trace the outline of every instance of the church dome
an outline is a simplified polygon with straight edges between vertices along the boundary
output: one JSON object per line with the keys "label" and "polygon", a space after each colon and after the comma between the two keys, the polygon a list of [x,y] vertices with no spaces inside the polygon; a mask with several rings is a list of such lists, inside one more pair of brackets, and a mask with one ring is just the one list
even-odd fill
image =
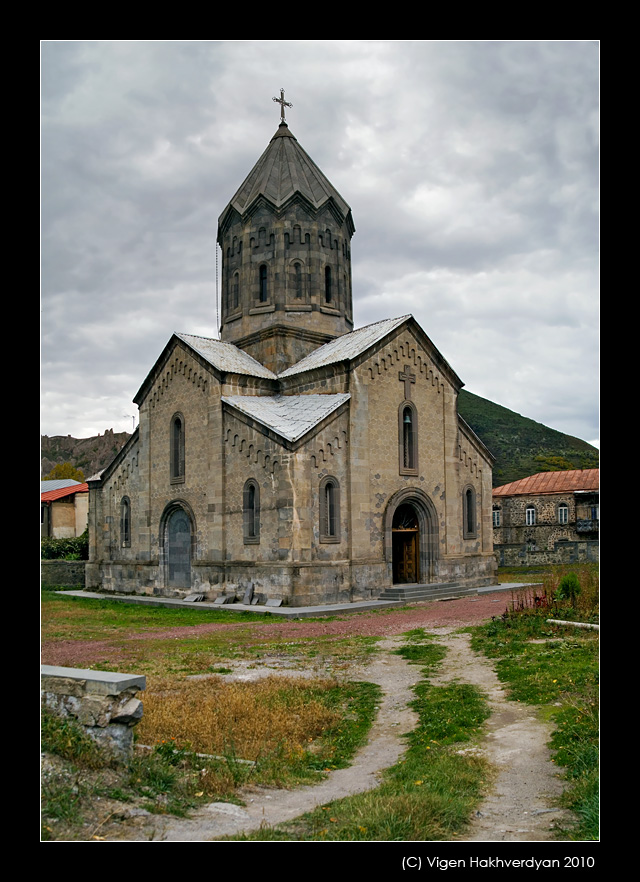
{"label": "church dome", "polygon": [[219,218],[217,240],[222,252],[220,314],[220,339],[244,350],[274,373],[280,373],[328,342],[353,330],[351,255],[350,244],[355,228],[350,207],[298,142],[283,118],[277,131]]}
{"label": "church dome", "polygon": [[345,220],[351,236],[355,230],[350,207],[298,142],[286,122],[282,122],[265,150],[233,197],[219,218],[219,239],[231,213],[236,212],[242,217],[247,215],[262,198],[268,201],[276,211],[283,211],[291,200],[297,197],[306,201],[313,210],[318,211],[327,205],[341,225]]}

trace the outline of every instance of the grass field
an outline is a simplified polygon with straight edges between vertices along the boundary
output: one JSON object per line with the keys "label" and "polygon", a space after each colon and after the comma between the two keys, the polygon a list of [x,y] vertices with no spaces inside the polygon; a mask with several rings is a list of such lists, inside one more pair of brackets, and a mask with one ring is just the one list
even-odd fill
{"label": "grass field", "polygon": [[[139,748],[129,768],[114,770],[84,734],[69,722],[45,716],[42,727],[43,750],[59,758],[60,765],[43,777],[42,837],[46,840],[99,838],[99,805],[117,801],[160,813],[183,814],[204,801],[237,801],[240,788],[248,782],[288,787],[319,780],[334,768],[344,767],[367,738],[379,696],[376,685],[337,678],[336,674],[376,652],[377,636],[288,636],[283,624],[261,637],[249,622],[266,618],[246,613],[231,622],[225,613],[144,607],[42,592],[42,642],[72,645],[85,641],[95,647],[91,667],[147,675],[143,719],[136,731]],[[408,737],[404,759],[388,771],[380,788],[321,808],[291,824],[251,838],[318,840],[447,840],[460,834],[491,780],[492,770],[479,757],[458,755],[455,746],[480,737],[488,710],[484,696],[465,683],[434,688],[429,680],[444,652],[433,637],[420,629],[405,633],[404,658],[420,667],[422,677],[414,700],[420,723]],[[597,572],[578,567],[580,590],[561,602],[556,599],[565,571],[543,572],[544,592],[523,597],[520,607],[472,630],[474,647],[494,661],[498,675],[515,700],[531,703],[555,724],[552,746],[559,766],[567,768],[566,804],[575,812],[579,825],[562,833],[563,839],[594,840],[598,835],[598,632],[549,626],[547,617],[597,621]],[[225,672],[240,661],[247,666],[266,660],[282,660],[315,675],[305,679],[277,676],[246,683],[225,682]],[[167,636],[168,628],[221,623],[223,629]]]}

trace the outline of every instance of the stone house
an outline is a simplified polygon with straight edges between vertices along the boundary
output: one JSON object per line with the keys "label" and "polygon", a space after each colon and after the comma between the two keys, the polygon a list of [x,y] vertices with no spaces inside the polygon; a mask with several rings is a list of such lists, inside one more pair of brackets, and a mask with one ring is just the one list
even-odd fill
{"label": "stone house", "polygon": [[73,538],[81,535],[86,530],[88,522],[89,494],[88,484],[75,481],[57,481],[53,480],[41,482],[41,537],[62,538]]}
{"label": "stone house", "polygon": [[222,253],[221,339],[174,333],[138,391],[139,427],[108,467],[90,480],[90,552],[86,584],[106,591],[185,596],[198,591],[213,599],[223,594],[242,598],[248,587],[259,597],[296,606],[376,598],[393,583],[461,583],[471,587],[491,584],[495,574],[491,517],[492,455],[456,412],[461,380],[410,314],[354,330],[351,277],[351,241],[355,228],[350,207],[298,143],[283,119],[268,147],[219,217],[218,240]]}
{"label": "stone house", "polygon": [[493,489],[493,509],[494,547],[499,565],[509,566],[597,561],[599,556],[599,469],[586,469],[540,473]]}

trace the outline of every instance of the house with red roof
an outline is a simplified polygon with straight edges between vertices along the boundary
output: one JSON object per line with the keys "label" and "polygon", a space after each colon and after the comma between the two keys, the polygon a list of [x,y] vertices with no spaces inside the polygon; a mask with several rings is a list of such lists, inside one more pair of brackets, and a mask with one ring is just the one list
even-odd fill
{"label": "house with red roof", "polygon": [[542,472],[493,489],[493,523],[494,549],[499,566],[517,566],[555,563],[559,564],[583,561],[597,561],[599,556],[599,469]]}
{"label": "house with red roof", "polygon": [[72,538],[81,535],[86,530],[88,522],[89,496],[89,484],[70,480],[58,481],[53,480],[41,482],[41,537],[62,538]]}

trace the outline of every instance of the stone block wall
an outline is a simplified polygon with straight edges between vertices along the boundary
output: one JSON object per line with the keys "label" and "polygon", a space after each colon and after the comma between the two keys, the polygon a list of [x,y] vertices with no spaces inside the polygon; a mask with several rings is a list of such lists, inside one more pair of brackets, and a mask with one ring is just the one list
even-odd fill
{"label": "stone block wall", "polygon": [[137,698],[137,694],[146,688],[146,678],[142,676],[42,665],[41,670],[41,701],[43,708],[56,715],[75,719],[93,739],[119,760],[125,761],[131,756],[133,745],[133,728],[141,719],[143,712],[142,702]]}
{"label": "stone block wall", "polygon": [[51,587],[72,588],[85,587],[85,574],[86,562],[82,561],[44,560],[41,563],[41,587]]}

